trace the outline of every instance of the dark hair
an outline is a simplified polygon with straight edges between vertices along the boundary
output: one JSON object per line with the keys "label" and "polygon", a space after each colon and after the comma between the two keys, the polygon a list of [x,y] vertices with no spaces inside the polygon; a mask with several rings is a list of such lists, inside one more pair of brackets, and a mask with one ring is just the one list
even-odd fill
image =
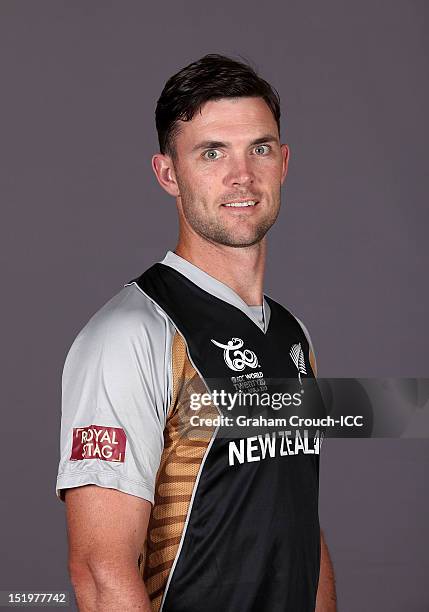
{"label": "dark hair", "polygon": [[155,115],[160,151],[175,157],[174,138],[179,128],[179,121],[190,121],[205,102],[211,100],[233,97],[259,97],[263,98],[271,110],[275,119],[280,134],[280,99],[277,90],[259,76],[251,66],[219,54],[208,54],[187,66],[168,79],[157,103]]}

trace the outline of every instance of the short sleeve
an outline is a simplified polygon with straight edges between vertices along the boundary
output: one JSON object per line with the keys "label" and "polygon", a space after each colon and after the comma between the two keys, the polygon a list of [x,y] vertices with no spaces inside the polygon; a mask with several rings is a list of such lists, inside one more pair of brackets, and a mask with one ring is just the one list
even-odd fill
{"label": "short sleeve", "polygon": [[62,396],[60,458],[55,494],[64,501],[64,489],[90,484],[116,489],[154,502],[155,481],[163,449],[163,435],[171,394],[170,365],[173,331],[170,323],[161,310],[134,286],[125,287],[94,315],[75,339],[67,355],[62,376]]}

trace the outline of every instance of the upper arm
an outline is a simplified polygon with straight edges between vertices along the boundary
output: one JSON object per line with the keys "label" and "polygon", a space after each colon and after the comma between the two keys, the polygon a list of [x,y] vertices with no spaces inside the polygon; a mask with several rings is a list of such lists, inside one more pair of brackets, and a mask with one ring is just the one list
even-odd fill
{"label": "upper arm", "polygon": [[160,463],[164,442],[163,436],[170,398],[169,368],[171,331],[166,322],[132,287],[128,287],[95,315],[79,334],[68,353],[63,373],[62,386],[61,452],[56,488],[58,497],[63,500],[65,490],[92,484],[116,491],[112,493],[99,493],[98,489],[88,488],[80,495],[102,495],[117,500],[116,492],[121,492],[153,503],[156,476]]}
{"label": "upper arm", "polygon": [[65,496],[69,545],[69,565],[73,574],[83,568],[90,568],[94,573],[116,567],[136,566],[145,539],[151,508],[150,501],[112,489],[89,485],[67,490]]}

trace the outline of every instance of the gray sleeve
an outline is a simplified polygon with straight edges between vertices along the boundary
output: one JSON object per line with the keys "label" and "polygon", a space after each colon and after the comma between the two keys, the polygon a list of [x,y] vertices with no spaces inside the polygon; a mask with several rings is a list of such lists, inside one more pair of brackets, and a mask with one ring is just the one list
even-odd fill
{"label": "gray sleeve", "polygon": [[116,489],[145,499],[153,503],[155,482],[163,448],[163,433],[171,395],[170,383],[172,326],[160,309],[132,285],[124,288],[93,316],[76,338],[67,354],[62,377],[62,405],[60,459],[56,488],[56,495],[64,501],[64,489],[90,484]]}

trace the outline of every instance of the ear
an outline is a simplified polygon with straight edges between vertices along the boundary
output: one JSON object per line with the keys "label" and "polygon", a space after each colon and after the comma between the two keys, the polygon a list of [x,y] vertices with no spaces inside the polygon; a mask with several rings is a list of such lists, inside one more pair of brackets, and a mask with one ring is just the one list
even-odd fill
{"label": "ear", "polygon": [[170,156],[159,153],[152,156],[152,168],[161,187],[171,195],[175,197],[179,196],[180,192],[177,183],[173,162]]}
{"label": "ear", "polygon": [[282,165],[281,184],[283,184],[287,174],[290,155],[290,149],[288,145],[286,144],[282,144],[281,146],[281,150],[283,161]]}

